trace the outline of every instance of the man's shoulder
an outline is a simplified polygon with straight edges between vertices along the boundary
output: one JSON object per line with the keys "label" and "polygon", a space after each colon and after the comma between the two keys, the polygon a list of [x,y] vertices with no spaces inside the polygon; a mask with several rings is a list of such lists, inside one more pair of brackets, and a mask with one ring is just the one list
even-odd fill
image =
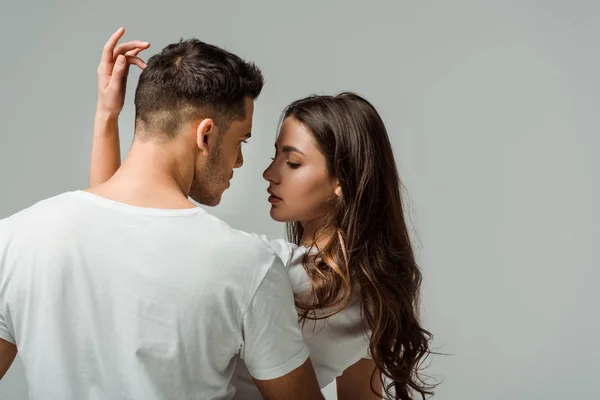
{"label": "man's shoulder", "polygon": [[276,250],[270,245],[269,241],[257,234],[234,228],[226,222],[211,214],[207,213],[206,216],[210,221],[211,229],[215,236],[221,242],[230,248],[232,253],[241,254],[247,257],[264,259],[270,262],[277,254]]}
{"label": "man's shoulder", "polygon": [[[21,210],[7,217],[0,219],[0,230],[4,230],[16,227],[20,225],[25,224],[29,221],[36,222],[39,227],[44,222],[40,220],[40,215],[45,214],[45,215],[56,216],[56,213],[61,209],[68,210],[70,209],[69,202],[70,192],[67,192],[38,201],[32,205]],[[48,213],[48,211],[53,211],[52,213]]]}

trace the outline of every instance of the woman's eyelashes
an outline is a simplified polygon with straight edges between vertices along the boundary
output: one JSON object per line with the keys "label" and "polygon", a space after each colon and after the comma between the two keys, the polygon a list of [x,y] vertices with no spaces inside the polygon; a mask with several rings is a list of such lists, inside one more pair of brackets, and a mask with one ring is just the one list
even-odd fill
{"label": "woman's eyelashes", "polygon": [[[290,161],[286,161],[286,163],[290,168],[295,169],[299,168],[302,165],[299,163],[295,163]],[[275,162],[277,156],[270,158],[272,162]]]}

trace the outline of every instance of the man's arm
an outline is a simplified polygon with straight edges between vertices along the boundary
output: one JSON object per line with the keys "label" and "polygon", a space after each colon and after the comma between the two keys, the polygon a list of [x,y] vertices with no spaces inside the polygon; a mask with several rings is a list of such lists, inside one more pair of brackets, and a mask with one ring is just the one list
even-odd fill
{"label": "man's arm", "polygon": [[279,257],[274,257],[271,267],[264,278],[243,318],[243,330],[244,340],[242,357],[257,386],[266,400],[284,399],[289,400],[300,400],[323,399],[312,364],[308,358],[308,351],[303,341],[297,315],[291,283]]}
{"label": "man's arm", "polygon": [[381,399],[382,397],[375,394],[371,388],[371,379],[373,376],[373,387],[380,395],[382,391],[382,384],[380,374],[372,375],[376,368],[375,363],[369,359],[362,359],[346,369],[341,376],[336,379],[337,393],[338,400],[368,400]]}
{"label": "man's arm", "polygon": [[0,339],[0,380],[2,379],[12,364],[17,354],[17,349],[16,345],[3,339]]}

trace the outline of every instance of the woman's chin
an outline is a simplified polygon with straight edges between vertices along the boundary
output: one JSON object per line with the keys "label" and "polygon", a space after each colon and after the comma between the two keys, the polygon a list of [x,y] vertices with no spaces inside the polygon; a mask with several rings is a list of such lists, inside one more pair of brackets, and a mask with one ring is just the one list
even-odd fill
{"label": "woman's chin", "polygon": [[291,222],[295,221],[294,219],[286,218],[283,214],[282,216],[281,210],[278,210],[276,206],[272,206],[270,210],[270,215],[272,219],[278,222],[286,223],[287,222]]}

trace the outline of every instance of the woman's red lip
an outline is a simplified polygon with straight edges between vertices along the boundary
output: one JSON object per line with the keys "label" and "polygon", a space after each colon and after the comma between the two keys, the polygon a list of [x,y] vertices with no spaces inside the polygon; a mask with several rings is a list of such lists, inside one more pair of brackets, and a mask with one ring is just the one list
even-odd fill
{"label": "woman's red lip", "polygon": [[279,200],[283,200],[281,198],[276,195],[270,190],[268,189],[267,191],[271,196],[272,197]]}
{"label": "woman's red lip", "polygon": [[276,203],[282,202],[282,199],[279,198],[275,196],[271,195],[270,197],[269,195],[268,201],[273,204]]}

